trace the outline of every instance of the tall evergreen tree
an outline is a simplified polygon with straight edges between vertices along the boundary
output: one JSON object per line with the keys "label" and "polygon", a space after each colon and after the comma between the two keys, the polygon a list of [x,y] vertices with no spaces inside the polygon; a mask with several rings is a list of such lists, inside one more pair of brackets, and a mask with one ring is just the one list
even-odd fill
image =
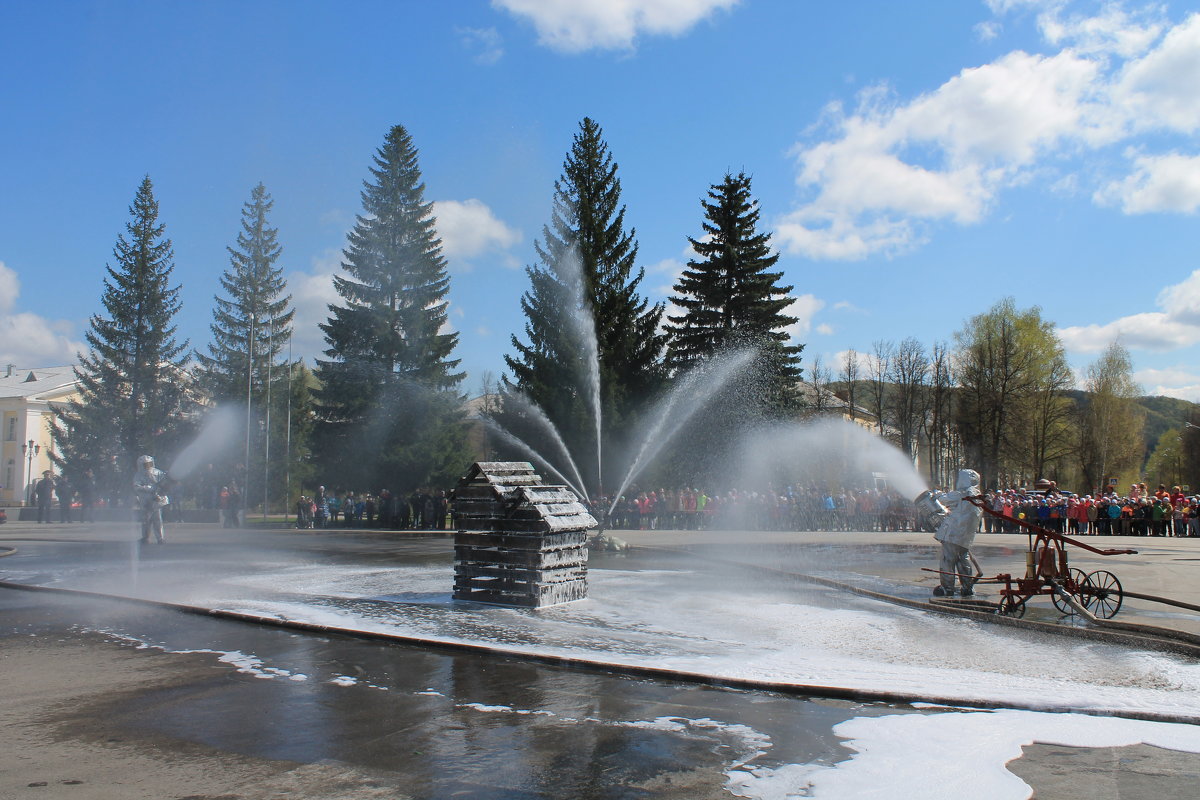
{"label": "tall evergreen tree", "polygon": [[107,315],[93,315],[85,338],[91,351],[81,357],[75,372],[80,382],[80,399],[54,411],[53,433],[56,444],[55,459],[68,473],[94,469],[98,485],[121,495],[127,495],[137,456],[147,453],[162,461],[176,456],[189,429],[188,386],[183,365],[187,342],[176,342],[174,318],[180,307],[178,286],[170,286],[173,267],[173,247],[158,219],[159,210],[148,175],[141,183],[132,204],[125,234],[119,234],[114,250],[115,267],[107,264],[102,301]]}
{"label": "tall evergreen tree", "polygon": [[784,312],[794,302],[787,295],[794,287],[779,285],[783,273],[771,271],[780,257],[770,252],[770,234],[758,232],[759,204],[751,197],[751,180],[742,172],[736,176],[727,173],[721,184],[712,186],[708,194],[710,201],[702,201],[706,220],[702,225],[705,236],[687,239],[700,260],[690,260],[674,291],[673,302],[683,313],[668,318],[670,339],[667,364],[675,371],[687,370],[727,349],[753,346],[760,351],[755,377],[762,390],[762,401],[768,414],[779,415],[793,409],[798,401],[796,386],[801,377],[800,354],[804,345],[788,345],[789,335],[785,329],[798,321]]}
{"label": "tall evergreen tree", "polygon": [[459,334],[443,332],[447,317],[448,274],[430,203],[425,201],[417,150],[403,125],[390,130],[376,155],[362,194],[363,210],[349,236],[342,267],[347,276],[335,276],[334,285],[344,304],[330,306],[331,317],[321,327],[328,345],[327,360],[318,360],[318,412],[322,422],[317,441],[318,463],[327,481],[363,489],[384,482],[406,487],[429,482],[445,482],[459,476],[466,466],[465,434],[457,391],[464,374],[454,371],[460,361],[451,358]]}
{"label": "tall evergreen tree", "polygon": [[626,442],[640,409],[663,389],[665,336],[658,330],[663,311],[662,304],[652,305],[637,292],[645,272],[635,264],[638,250],[634,230],[625,231],[625,208],[621,203],[617,167],[597,122],[584,117],[564,163],[562,176],[556,181],[551,220],[535,247],[540,264],[526,268],[532,285],[520,301],[527,320],[525,327],[526,344],[513,335],[514,356],[505,356],[515,386],[546,411],[575,453],[592,451],[596,447],[595,430],[579,365],[589,358],[579,335],[579,314],[594,323],[606,452],[610,444]]}
{"label": "tall evergreen tree", "polygon": [[[247,415],[247,437],[224,454],[221,469],[232,475],[235,471],[245,476],[246,485],[240,487],[249,506],[265,500],[262,483],[271,474],[264,462],[268,458],[279,465],[276,471],[283,475],[283,443],[288,437],[288,431],[279,429],[287,408],[287,366],[282,357],[290,339],[293,314],[281,267],[275,266],[283,250],[278,242],[278,230],[269,224],[268,217],[274,202],[261,183],[254,187],[241,212],[241,229],[236,238],[236,246],[227,248],[231,262],[219,280],[226,296],[214,296],[212,339],[207,354],[196,352],[201,384],[217,403],[242,405]],[[278,505],[286,501],[281,491],[272,492],[272,501]],[[234,464],[244,464],[244,470],[234,470]],[[303,443],[297,442],[297,452],[303,452]],[[292,430],[293,440],[300,429]],[[279,489],[282,482],[271,481]],[[273,445],[280,447],[272,454]]]}
{"label": "tall evergreen tree", "polygon": [[286,348],[294,312],[290,307],[291,295],[284,295],[286,284],[281,268],[275,265],[282,251],[277,238],[278,230],[269,224],[268,217],[274,201],[260,182],[242,209],[241,230],[236,237],[236,247],[227,247],[231,262],[219,280],[227,296],[216,296],[211,329],[213,340],[208,346],[208,354],[196,353],[204,385],[218,401],[245,400],[249,390],[258,400],[265,392],[269,376],[281,371],[280,355]]}

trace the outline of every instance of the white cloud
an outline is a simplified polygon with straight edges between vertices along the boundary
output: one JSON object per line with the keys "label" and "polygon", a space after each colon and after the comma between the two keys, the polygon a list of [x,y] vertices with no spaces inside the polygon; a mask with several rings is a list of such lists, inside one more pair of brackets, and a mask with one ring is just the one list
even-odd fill
{"label": "white cloud", "polygon": [[1193,14],[1186,20],[1168,31],[1158,46],[1143,57],[1124,65],[1118,82],[1114,89],[1114,99],[1123,105],[1130,120],[1140,130],[1164,129],[1190,133],[1200,129],[1200,106],[1196,93],[1196,76],[1200,74],[1200,14]]}
{"label": "white cloud", "polygon": [[76,364],[78,354],[87,350],[86,343],[74,339],[74,324],[64,320],[50,320],[33,313],[16,311],[20,290],[20,280],[17,273],[0,260],[0,365],[12,364],[21,367],[52,366]]}
{"label": "white cloud", "polygon": [[782,218],[776,225],[776,238],[787,251],[821,260],[859,260],[875,252],[900,253],[912,249],[926,240],[926,236],[916,234],[908,222],[883,219],[861,222],[848,218],[831,218],[828,214],[823,221],[818,214],[802,211]]}
{"label": "white cloud", "polygon": [[[788,252],[821,259],[859,259],[877,253],[897,255],[925,243],[935,223],[970,225],[986,218],[1001,191],[1030,182],[1038,175],[1060,175],[1046,162],[1068,159],[1152,132],[1192,132],[1200,128],[1200,106],[1193,87],[1200,70],[1200,13],[1167,30],[1155,11],[1134,15],[1109,4],[1093,17],[1063,17],[1058,4],[1042,5],[1039,20],[1046,39],[1060,50],[1050,55],[1013,51],[989,63],[965,69],[935,89],[904,103],[880,85],[861,92],[853,112],[831,103],[818,126],[793,150],[803,202],[776,222],[777,239]],[[1138,156],[1135,173],[1097,193],[1096,200],[1120,205],[1128,213],[1167,210],[1195,210],[1200,189],[1191,182],[1199,168],[1188,162],[1186,176],[1166,173],[1186,156]],[[999,1],[989,4],[999,13],[1035,3]]]}
{"label": "white cloud", "polygon": [[504,55],[502,38],[498,31],[492,27],[486,28],[460,28],[456,31],[459,35],[464,47],[476,53],[474,60],[480,64],[489,66],[498,63]]}
{"label": "white cloud", "polygon": [[686,267],[684,263],[676,259],[668,258],[645,267],[646,276],[653,279],[657,285],[647,287],[652,296],[663,298],[671,297],[674,292],[674,287],[680,280]]}
{"label": "white cloud", "polygon": [[1028,7],[1034,7],[1043,9],[1048,6],[1053,7],[1057,7],[1063,5],[1066,0],[985,0],[985,3],[995,14],[1000,15],[1016,10]]}
{"label": "white cloud", "polygon": [[999,23],[992,21],[986,21],[977,24],[974,29],[978,39],[985,42],[993,40],[998,37],[1002,29]]}
{"label": "white cloud", "polygon": [[1128,348],[1164,351],[1186,347],[1200,343],[1200,306],[1196,305],[1200,297],[1200,269],[1180,283],[1164,288],[1157,298],[1157,304],[1163,310],[1133,314],[1102,325],[1074,326],[1060,329],[1058,333],[1067,349],[1076,352],[1098,352],[1117,339]]}
{"label": "white cloud", "polygon": [[1147,387],[1146,394],[1153,396],[1162,396],[1173,397],[1195,403],[1200,403],[1200,384],[1194,384],[1185,386],[1164,386],[1160,385]]}
{"label": "white cloud", "polygon": [[834,329],[828,324],[823,323],[816,326],[815,331],[817,334],[824,335],[833,335]]}
{"label": "white cloud", "polygon": [[717,11],[733,7],[741,0],[493,0],[493,5],[532,22],[537,30],[540,43],[563,53],[578,53],[594,49],[631,50],[640,34],[679,36]]}
{"label": "white cloud", "polygon": [[0,262],[0,314],[9,314],[13,309],[20,292],[20,281],[15,271],[7,267],[4,262]]}
{"label": "white cloud", "polygon": [[1178,367],[1165,369],[1145,369],[1134,372],[1133,379],[1147,388],[1147,394],[1174,397],[1194,402],[1200,402],[1200,375],[1188,368]]}
{"label": "white cloud", "polygon": [[[506,251],[521,241],[521,232],[509,226],[495,216],[489,207],[477,199],[472,198],[465,201],[444,200],[434,202],[434,214],[437,220],[437,229],[442,241],[442,251],[453,266],[470,269],[470,259],[486,254]],[[509,256],[500,260],[506,266],[516,268],[520,264],[513,258]]]}
{"label": "white cloud", "polygon": [[293,321],[293,357],[311,359],[323,356],[323,351],[326,347],[323,334],[318,325],[325,322],[329,316],[328,306],[341,300],[333,285],[333,276],[339,272],[342,255],[340,250],[330,249],[312,259],[311,269],[306,272],[300,271],[289,274],[287,280],[295,314]]}
{"label": "white cloud", "polygon": [[1039,16],[1039,26],[1047,41],[1054,45],[1068,46],[1079,53],[1113,53],[1128,58],[1144,53],[1161,34],[1164,24],[1157,7],[1152,6],[1132,12],[1117,4],[1103,6],[1095,16],[1075,15],[1063,16],[1061,8],[1053,7]]}
{"label": "white cloud", "polygon": [[1106,324],[1068,327],[1059,330],[1059,335],[1068,350],[1079,352],[1096,352],[1102,350],[1118,338],[1126,347],[1164,351],[1189,346],[1200,342],[1200,328],[1173,320],[1166,314],[1159,312],[1146,312],[1127,316]]}
{"label": "white cloud", "polygon": [[1187,324],[1200,326],[1200,269],[1192,273],[1188,278],[1178,284],[1166,287],[1160,292],[1157,298],[1158,305],[1174,320]]}
{"label": "white cloud", "polygon": [[1132,377],[1139,383],[1176,385],[1183,384],[1200,384],[1200,374],[1195,373],[1194,368],[1180,367],[1175,367],[1164,369],[1158,369],[1150,368],[1136,371]]}
{"label": "white cloud", "polygon": [[1126,214],[1137,214],[1159,212],[1194,213],[1200,206],[1200,156],[1170,154],[1159,156],[1139,156],[1134,159],[1135,171],[1122,180],[1112,182],[1095,194],[1096,202],[1108,205],[1119,205]]}
{"label": "white cloud", "polygon": [[813,320],[817,313],[825,307],[825,301],[819,299],[810,293],[792,297],[792,303],[782,313],[797,317],[797,322],[785,329],[791,339],[798,340],[809,333],[813,326]]}

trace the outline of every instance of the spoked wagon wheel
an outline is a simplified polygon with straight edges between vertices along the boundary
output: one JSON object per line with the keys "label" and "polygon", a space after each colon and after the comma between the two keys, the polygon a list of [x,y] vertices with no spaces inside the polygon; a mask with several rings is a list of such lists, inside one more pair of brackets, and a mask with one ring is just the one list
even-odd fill
{"label": "spoked wagon wheel", "polygon": [[1112,618],[1120,610],[1123,600],[1123,595],[1121,585],[1115,575],[1108,571],[1100,570],[1088,575],[1081,590],[1089,610],[1098,617],[1104,619]]}
{"label": "spoked wagon wheel", "polygon": [[1006,595],[1001,598],[997,611],[999,614],[1016,618],[1021,618],[1024,616],[1026,609],[1025,599],[1012,595]]}
{"label": "spoked wagon wheel", "polygon": [[[1066,579],[1060,583],[1064,591],[1068,592],[1081,606],[1088,607],[1088,596],[1084,594],[1082,590],[1088,577],[1081,569],[1071,568]],[[1073,615],[1077,613],[1073,607],[1062,597],[1058,591],[1054,591],[1051,596],[1054,605],[1062,614]]]}

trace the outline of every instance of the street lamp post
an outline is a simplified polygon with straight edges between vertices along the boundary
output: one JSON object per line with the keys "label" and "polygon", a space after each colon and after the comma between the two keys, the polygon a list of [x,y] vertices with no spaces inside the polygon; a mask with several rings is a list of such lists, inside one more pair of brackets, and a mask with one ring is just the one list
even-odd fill
{"label": "street lamp post", "polygon": [[[1185,439],[1190,439],[1194,448],[1195,442],[1194,437],[1186,437],[1182,435],[1179,437],[1180,443],[1178,458],[1179,464],[1179,471],[1182,473],[1184,457]],[[1185,420],[1183,424],[1185,431],[1187,428],[1200,429],[1200,426]],[[1182,482],[1188,479],[1181,474],[1178,479]],[[1192,466],[1193,462],[1189,460],[1188,467]]]}
{"label": "street lamp post", "polygon": [[27,475],[27,492],[26,505],[32,505],[32,493],[34,483],[32,479],[32,461],[36,455],[40,452],[40,447],[31,438],[27,444],[22,444],[22,451],[26,458],[27,462],[26,477]]}

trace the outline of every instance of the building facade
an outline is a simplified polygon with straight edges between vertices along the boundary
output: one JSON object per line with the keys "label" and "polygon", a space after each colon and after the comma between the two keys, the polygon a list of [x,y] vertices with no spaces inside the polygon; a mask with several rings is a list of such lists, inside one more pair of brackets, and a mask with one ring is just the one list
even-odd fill
{"label": "building facade", "polygon": [[0,505],[21,505],[29,502],[32,485],[44,470],[55,470],[52,460],[53,444],[51,432],[52,407],[65,404],[78,396],[78,383],[72,366],[36,368],[20,368],[10,365],[0,369]]}

